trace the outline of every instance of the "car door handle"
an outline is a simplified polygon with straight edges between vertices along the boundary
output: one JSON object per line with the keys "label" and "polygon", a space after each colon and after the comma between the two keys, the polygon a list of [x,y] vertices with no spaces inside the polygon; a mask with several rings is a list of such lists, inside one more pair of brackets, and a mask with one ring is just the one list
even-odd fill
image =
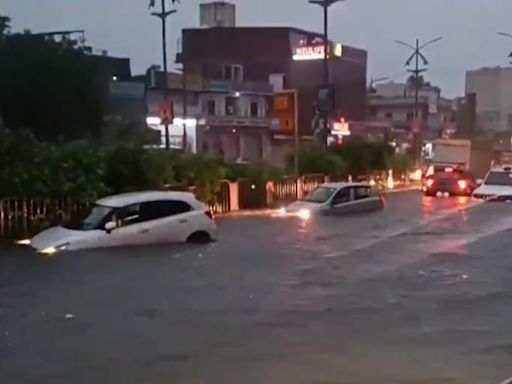
{"label": "car door handle", "polygon": [[189,221],[186,219],[180,219],[179,222],[181,224],[187,223]]}
{"label": "car door handle", "polygon": [[149,229],[143,229],[138,232],[140,233],[144,233],[142,234],[147,233],[149,232]]}

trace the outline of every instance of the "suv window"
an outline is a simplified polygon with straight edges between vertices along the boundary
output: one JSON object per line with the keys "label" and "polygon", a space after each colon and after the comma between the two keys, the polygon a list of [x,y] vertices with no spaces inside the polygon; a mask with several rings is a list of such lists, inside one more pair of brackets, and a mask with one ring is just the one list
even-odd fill
{"label": "suv window", "polygon": [[370,188],[368,187],[353,187],[354,193],[354,200],[358,200],[365,199],[370,197]]}
{"label": "suv window", "polygon": [[176,215],[188,212],[192,210],[192,207],[187,203],[183,201],[176,200],[172,201],[168,200],[166,201],[154,201],[143,203],[141,209],[142,221],[149,221]]}
{"label": "suv window", "polygon": [[348,188],[342,188],[337,192],[332,201],[333,205],[336,205],[345,203],[349,202],[351,197],[350,194],[350,189]]}
{"label": "suv window", "polygon": [[140,204],[137,203],[120,208],[115,210],[112,217],[112,220],[117,222],[118,227],[122,227],[130,225],[137,223],[141,221],[140,208]]}

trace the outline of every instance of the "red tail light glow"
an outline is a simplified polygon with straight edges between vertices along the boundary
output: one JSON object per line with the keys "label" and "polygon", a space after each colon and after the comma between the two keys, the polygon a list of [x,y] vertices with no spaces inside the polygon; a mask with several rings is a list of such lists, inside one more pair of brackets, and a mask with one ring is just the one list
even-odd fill
{"label": "red tail light glow", "polygon": [[458,185],[461,190],[465,190],[468,186],[468,182],[465,180],[459,180],[458,183]]}
{"label": "red tail light glow", "polygon": [[428,187],[432,187],[434,183],[434,180],[432,179],[427,179],[426,182],[426,186]]}

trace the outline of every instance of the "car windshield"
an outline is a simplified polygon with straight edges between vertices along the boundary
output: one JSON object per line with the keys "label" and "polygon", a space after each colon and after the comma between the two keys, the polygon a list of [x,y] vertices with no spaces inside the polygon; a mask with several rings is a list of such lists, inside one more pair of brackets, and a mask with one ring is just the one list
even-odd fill
{"label": "car windshield", "polygon": [[103,225],[106,218],[113,210],[113,208],[108,206],[96,205],[86,219],[82,223],[81,230],[90,230],[101,229],[102,225]]}
{"label": "car windshield", "polygon": [[325,202],[336,192],[336,188],[326,187],[318,187],[308,194],[303,200],[304,201],[308,202],[321,203]]}
{"label": "car windshield", "polygon": [[508,172],[490,172],[483,183],[486,185],[510,186],[512,186],[512,173]]}

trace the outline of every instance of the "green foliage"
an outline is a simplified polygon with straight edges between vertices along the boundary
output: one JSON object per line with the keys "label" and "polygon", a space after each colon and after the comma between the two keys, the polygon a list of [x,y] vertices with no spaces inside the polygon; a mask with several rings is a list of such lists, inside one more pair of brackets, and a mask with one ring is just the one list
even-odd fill
{"label": "green foliage", "polygon": [[60,138],[73,139],[94,136],[100,132],[106,103],[107,90],[100,76],[100,69],[93,60],[78,48],[75,42],[67,40],[57,42],[50,39],[28,33],[7,33],[10,19],[0,16],[0,114],[10,129],[29,129],[38,139],[56,141]]}
{"label": "green foliage", "polygon": [[5,35],[9,33],[11,19],[7,16],[0,15],[0,38]]}
{"label": "green foliage", "polygon": [[75,200],[92,200],[107,194],[138,190],[161,189],[172,183],[182,183],[188,185],[195,185],[197,196],[206,201],[210,201],[218,190],[220,180],[225,178],[225,167],[220,164],[218,159],[200,155],[184,155],[157,149],[146,149],[135,145],[107,147],[99,147],[89,142],[78,141],[57,145],[38,141],[30,132],[22,130],[16,131],[0,129],[0,198],[15,197],[44,198],[52,199],[65,197]]}
{"label": "green foliage", "polygon": [[388,167],[393,170],[395,176],[400,177],[405,175],[407,171],[411,170],[413,166],[414,162],[410,156],[397,154],[393,156],[388,159]]}
{"label": "green foliage", "polygon": [[377,171],[382,171],[388,169],[388,160],[392,155],[392,148],[383,143],[366,142],[358,139],[351,139],[340,146],[332,147],[331,151],[344,160],[347,166],[347,172],[354,176],[365,175]]}
{"label": "green foliage", "polygon": [[[342,157],[338,156],[330,150],[316,145],[309,145],[300,149],[299,156],[299,174],[313,174],[320,173],[334,175],[344,174],[347,169],[347,165]],[[292,153],[287,158],[287,170],[291,173],[293,170],[293,166],[294,158]]]}

